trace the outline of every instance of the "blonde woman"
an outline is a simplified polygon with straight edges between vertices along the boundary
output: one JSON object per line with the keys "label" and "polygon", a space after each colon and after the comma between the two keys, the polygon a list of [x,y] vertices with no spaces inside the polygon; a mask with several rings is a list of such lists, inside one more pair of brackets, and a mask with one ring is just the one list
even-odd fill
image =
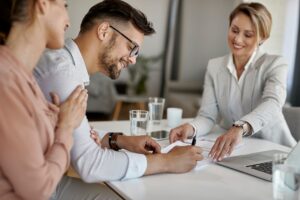
{"label": "blonde woman", "polygon": [[292,146],[296,144],[295,140],[292,136],[282,113],[282,106],[284,105],[286,97],[286,81],[288,68],[287,64],[281,56],[267,54],[258,47],[269,38],[272,24],[272,17],[266,7],[259,3],[242,3],[235,8],[230,15],[229,20],[228,43],[231,53],[223,57],[213,59],[209,61],[205,78],[204,90],[202,103],[197,117],[190,123],[188,123],[171,130],[170,137],[170,142],[202,135],[209,133],[214,125],[218,123],[225,132],[216,141],[210,152],[210,156],[215,160],[222,160],[226,155],[230,155],[234,147],[241,142],[243,137],[252,136],[265,139],[288,146]]}

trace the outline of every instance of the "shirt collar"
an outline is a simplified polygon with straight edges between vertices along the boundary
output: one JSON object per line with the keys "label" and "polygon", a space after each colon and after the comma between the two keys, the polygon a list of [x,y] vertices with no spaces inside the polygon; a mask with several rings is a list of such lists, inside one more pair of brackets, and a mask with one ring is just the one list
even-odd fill
{"label": "shirt collar", "polygon": [[[236,76],[236,69],[233,61],[233,57],[232,53],[230,53],[227,65],[228,70],[234,75]],[[246,72],[247,70],[251,65],[252,67],[251,63],[252,64],[257,53],[257,47],[252,54],[250,58],[246,64],[244,69],[245,69]]]}
{"label": "shirt collar", "polygon": [[77,70],[79,71],[81,75],[82,81],[83,82],[85,86],[89,85],[90,80],[86,65],[83,58],[78,46],[77,45],[71,38],[69,38],[65,40],[65,44],[64,48],[69,52],[72,58],[73,63],[76,68],[78,68]]}

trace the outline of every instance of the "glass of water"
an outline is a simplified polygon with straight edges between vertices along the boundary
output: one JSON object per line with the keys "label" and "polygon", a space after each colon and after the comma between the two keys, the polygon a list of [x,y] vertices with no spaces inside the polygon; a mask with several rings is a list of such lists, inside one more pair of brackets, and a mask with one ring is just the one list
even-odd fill
{"label": "glass of water", "polygon": [[273,175],[272,179],[273,183],[273,199],[276,200],[299,200],[300,198],[300,172],[299,168],[300,166],[293,166],[289,165],[285,162],[287,154],[281,153],[279,153],[274,155],[273,162]]}
{"label": "glass of water", "polygon": [[132,110],[129,112],[130,116],[130,125],[131,135],[135,136],[138,135],[146,135],[147,133],[147,126],[149,115],[148,116],[148,111],[142,110]]}
{"label": "glass of water", "polygon": [[159,125],[161,121],[163,116],[163,112],[164,108],[165,100],[164,98],[154,97],[149,97],[148,101],[148,105],[149,111],[150,121],[154,124]]}

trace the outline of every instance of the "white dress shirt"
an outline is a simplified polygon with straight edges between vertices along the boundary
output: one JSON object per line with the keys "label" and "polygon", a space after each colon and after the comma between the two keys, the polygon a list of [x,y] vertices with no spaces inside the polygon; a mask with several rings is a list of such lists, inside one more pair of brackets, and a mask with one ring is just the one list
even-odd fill
{"label": "white dress shirt", "polygon": [[[147,167],[147,163],[146,156],[142,154],[133,153],[125,151],[116,151],[109,149],[99,147],[90,136],[90,127],[87,118],[85,117],[79,127],[73,132],[74,144],[71,153],[71,157],[72,165],[84,181],[89,182],[97,182],[111,180],[121,180],[139,177],[143,175]],[[43,92],[48,100],[51,100],[49,93],[54,92],[58,94],[61,101],[67,100],[67,98],[77,86],[81,84],[85,85],[89,85],[89,77],[85,63],[78,47],[72,39],[67,39],[64,48],[59,50],[46,50],[42,56],[34,72],[35,77]],[[102,131],[98,131],[101,138],[108,132]]]}
{"label": "white dress shirt", "polygon": [[[236,121],[236,119],[240,119],[243,115],[242,104],[242,94],[245,81],[245,77],[249,68],[251,65],[256,54],[257,50],[255,50],[246,64],[244,68],[244,70],[239,79],[238,78],[236,68],[233,60],[233,56],[231,53],[229,56],[228,62],[226,66],[232,77],[230,83],[231,81],[229,88],[230,86],[230,105],[228,105],[228,107],[231,113],[232,117],[232,121]],[[193,122],[189,123],[194,127],[194,132],[193,136],[197,133],[198,129],[197,125]]]}

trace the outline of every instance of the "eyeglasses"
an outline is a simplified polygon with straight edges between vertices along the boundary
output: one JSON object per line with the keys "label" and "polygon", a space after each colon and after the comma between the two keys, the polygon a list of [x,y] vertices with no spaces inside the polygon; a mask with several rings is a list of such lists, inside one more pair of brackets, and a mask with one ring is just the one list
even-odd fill
{"label": "eyeglasses", "polygon": [[139,45],[135,42],[130,39],[124,34],[114,27],[110,25],[110,27],[121,35],[125,38],[131,43],[135,46],[131,49],[131,51],[129,55],[131,57],[137,57],[139,53]]}

